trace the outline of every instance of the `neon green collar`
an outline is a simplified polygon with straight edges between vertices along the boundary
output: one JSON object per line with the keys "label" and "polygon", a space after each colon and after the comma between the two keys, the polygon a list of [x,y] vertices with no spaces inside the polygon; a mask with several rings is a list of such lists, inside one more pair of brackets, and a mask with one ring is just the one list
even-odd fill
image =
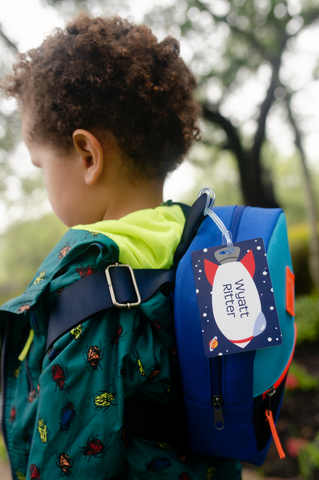
{"label": "neon green collar", "polygon": [[134,212],[118,220],[106,220],[90,225],[79,225],[72,228],[75,229],[87,230],[93,233],[100,233],[105,235],[112,239],[118,246],[120,251],[119,258],[120,263],[128,264],[135,268],[168,268],[172,265],[174,252],[180,240],[185,220],[184,214],[178,205],[171,206],[161,206],[154,209],[147,209]]}

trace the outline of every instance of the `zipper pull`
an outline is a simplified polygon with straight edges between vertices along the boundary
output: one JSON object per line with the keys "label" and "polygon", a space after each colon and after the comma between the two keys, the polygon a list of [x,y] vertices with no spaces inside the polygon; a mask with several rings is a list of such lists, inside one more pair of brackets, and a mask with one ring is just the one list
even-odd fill
{"label": "zipper pull", "polygon": [[268,410],[265,411],[266,416],[266,420],[268,421],[274,441],[280,458],[281,459],[285,458],[285,454],[282,447],[276,428],[271,409],[271,397],[276,393],[276,389],[273,385],[269,390],[267,394],[268,396]]}
{"label": "zipper pull", "polygon": [[224,427],[224,421],[222,411],[222,407],[223,399],[221,395],[214,395],[212,399],[212,404],[214,408],[214,425],[217,430],[222,430]]}
{"label": "zipper pull", "polygon": [[281,459],[285,458],[285,454],[282,447],[276,428],[272,412],[271,410],[266,410],[265,412],[267,421],[268,421],[276,447],[280,458]]}
{"label": "zipper pull", "polygon": [[28,353],[32,343],[34,336],[34,331],[35,330],[31,329],[26,343],[23,349],[18,358],[20,362],[24,361]]}

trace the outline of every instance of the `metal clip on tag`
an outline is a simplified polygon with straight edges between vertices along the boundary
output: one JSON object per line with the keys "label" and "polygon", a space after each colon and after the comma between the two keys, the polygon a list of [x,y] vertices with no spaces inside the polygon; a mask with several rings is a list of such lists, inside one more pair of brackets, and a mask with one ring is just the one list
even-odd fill
{"label": "metal clip on tag", "polygon": [[206,193],[207,197],[206,205],[204,211],[204,215],[208,215],[215,223],[220,230],[222,234],[222,244],[227,245],[227,250],[225,250],[225,254],[234,252],[233,241],[232,243],[231,232],[229,232],[224,224],[220,218],[216,214],[212,209],[215,201],[215,192],[210,188],[204,188],[199,192],[198,197]]}
{"label": "metal clip on tag", "polygon": [[225,249],[225,246],[214,253],[214,255],[217,261],[222,265],[226,263],[235,262],[236,262],[239,256],[240,252],[240,248],[238,247],[233,247],[233,249]]}
{"label": "metal clip on tag", "polygon": [[[133,269],[130,265],[124,264],[115,263],[108,266],[105,271],[106,278],[110,293],[111,298],[114,305],[115,306],[121,308],[130,308],[133,306],[139,306],[141,302],[141,299],[136,280]],[[110,269],[117,267],[121,268],[123,267],[128,268],[130,273],[132,282],[135,292],[137,298],[137,302],[131,303],[121,303],[117,302],[110,273]]]}

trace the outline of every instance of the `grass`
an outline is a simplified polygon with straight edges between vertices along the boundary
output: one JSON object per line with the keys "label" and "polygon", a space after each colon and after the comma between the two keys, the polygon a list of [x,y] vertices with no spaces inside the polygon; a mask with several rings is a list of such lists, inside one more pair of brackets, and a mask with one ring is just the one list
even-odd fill
{"label": "grass", "polygon": [[2,436],[0,434],[0,461],[4,462],[8,462],[6,450],[3,440]]}
{"label": "grass", "polygon": [[298,344],[302,343],[305,341],[315,341],[319,339],[319,297],[318,293],[313,293],[315,294],[302,296],[296,298],[296,321],[298,330],[297,341]]}

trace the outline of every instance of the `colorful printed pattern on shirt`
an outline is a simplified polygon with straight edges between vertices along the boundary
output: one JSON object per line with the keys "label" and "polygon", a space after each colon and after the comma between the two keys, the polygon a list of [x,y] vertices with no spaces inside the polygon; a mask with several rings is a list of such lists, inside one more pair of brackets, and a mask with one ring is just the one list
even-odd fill
{"label": "colorful printed pattern on shirt", "polygon": [[[7,380],[6,429],[13,471],[16,478],[56,480],[61,477],[108,479],[122,478],[126,475],[135,480],[157,478],[161,475],[180,480],[211,478],[240,479],[239,467],[232,461],[205,460],[187,456],[177,448],[163,443],[144,441],[124,431],[124,402],[127,397],[174,406],[178,398],[178,370],[171,301],[159,292],[138,308],[129,310],[113,309],[88,319],[58,339],[46,354],[45,347],[48,311],[57,295],[66,287],[80,278],[103,270],[108,263],[118,261],[118,247],[103,235],[94,236],[84,231],[71,231],[66,235],[40,268],[25,294],[5,306],[5,310],[21,314],[13,317],[11,340],[9,344],[10,358],[7,367]],[[34,332],[34,339],[26,357],[21,363],[18,359],[29,335],[30,325]]]}

